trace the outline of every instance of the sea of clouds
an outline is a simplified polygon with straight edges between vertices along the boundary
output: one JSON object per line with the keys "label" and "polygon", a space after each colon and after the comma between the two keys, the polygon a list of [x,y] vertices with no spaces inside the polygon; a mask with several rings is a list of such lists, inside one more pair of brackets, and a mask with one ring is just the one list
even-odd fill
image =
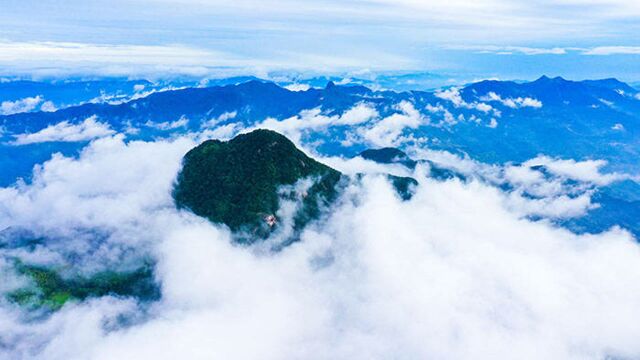
{"label": "sea of clouds", "polygon": [[[307,227],[298,242],[275,253],[266,245],[234,246],[229,229],[175,208],[170,194],[184,154],[198,142],[190,135],[150,142],[126,141],[122,135],[109,135],[91,142],[76,159],[58,155],[34,169],[33,181],[0,189],[0,229],[25,229],[48,239],[36,248],[0,248],[3,292],[20,286],[22,280],[12,274],[7,259],[16,255],[32,263],[55,265],[72,263],[80,272],[133,268],[139,259],[152,257],[156,262],[156,277],[162,288],[162,298],[153,304],[140,304],[132,299],[109,297],[68,304],[52,315],[36,317],[5,300],[0,300],[0,358],[15,359],[429,359],[595,359],[640,357],[640,246],[629,233],[617,227],[599,235],[578,235],[554,225],[552,219],[582,215],[592,206],[589,195],[593,185],[613,181],[619,174],[600,174],[602,163],[540,158],[531,161],[545,164],[554,177],[550,179],[524,165],[490,166],[444,153],[415,148],[411,155],[436,160],[469,177],[438,181],[430,177],[429,163],[419,164],[414,171],[397,165],[380,165],[360,159],[324,158],[320,160],[348,174],[367,173],[361,181],[353,181],[325,217]],[[413,176],[419,183],[411,200],[402,201],[381,173]],[[410,108],[402,116],[414,118]],[[344,116],[334,121],[351,122]]]}

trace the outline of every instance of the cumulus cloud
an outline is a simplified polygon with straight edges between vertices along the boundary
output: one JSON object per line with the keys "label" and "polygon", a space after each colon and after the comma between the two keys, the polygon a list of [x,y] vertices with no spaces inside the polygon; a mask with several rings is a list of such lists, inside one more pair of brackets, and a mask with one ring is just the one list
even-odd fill
{"label": "cumulus cloud", "polygon": [[52,112],[57,110],[54,104],[50,101],[45,101],[42,96],[37,96],[33,97],[27,97],[19,100],[13,101],[5,101],[0,104],[0,115],[9,115],[18,113],[29,112],[37,110],[48,112]]}
{"label": "cumulus cloud", "polygon": [[40,107],[40,110],[44,112],[53,112],[57,111],[57,107],[55,106],[53,102],[49,101],[44,101]]}
{"label": "cumulus cloud", "polygon": [[197,134],[197,138],[201,140],[212,139],[226,140],[230,139],[243,130],[243,126],[239,123],[231,123],[222,125],[215,127],[212,129],[206,129]]}
{"label": "cumulus cloud", "polygon": [[526,107],[539,108],[543,106],[542,102],[536,99],[528,97],[507,98],[503,98],[499,95],[494,92],[489,92],[488,94],[480,98],[483,101],[493,101],[502,103],[503,105],[514,109]]}
{"label": "cumulus cloud", "polygon": [[353,158],[331,157],[322,157],[318,160],[345,174],[354,176],[358,174],[390,174],[395,176],[408,177],[413,176],[413,171],[401,164],[382,164],[357,156]]}
{"label": "cumulus cloud", "polygon": [[438,91],[435,95],[440,98],[452,102],[455,106],[459,107],[465,105],[466,105],[466,103],[462,98],[460,93],[460,89],[455,87]]}
{"label": "cumulus cloud", "polygon": [[215,118],[209,120],[202,123],[201,127],[206,128],[211,128],[215,127],[219,124],[235,118],[237,115],[237,111],[232,111],[234,112],[225,112],[221,114]]}
{"label": "cumulus cloud", "polygon": [[293,91],[306,91],[310,89],[311,87],[309,84],[293,83],[286,86],[284,87],[288,90]]}
{"label": "cumulus cloud", "polygon": [[432,125],[436,126],[447,125],[455,125],[459,120],[463,120],[464,116],[461,114],[456,118],[449,110],[440,104],[434,106],[428,103],[425,108],[429,113],[434,114],[442,114],[442,119],[440,123],[436,123],[432,122]]}
{"label": "cumulus cloud", "polygon": [[391,115],[375,123],[368,127],[362,127],[357,129],[358,133],[366,143],[378,147],[382,147],[397,146],[405,140],[402,136],[404,129],[415,129],[422,125],[428,124],[429,119],[424,116],[416,109],[412,103],[404,101],[396,106],[400,112]]}
{"label": "cumulus cloud", "polygon": [[[38,224],[49,231],[54,230],[57,225],[64,224],[70,227],[80,227],[125,224],[125,220],[140,212],[145,208],[154,208],[169,204],[164,193],[169,187],[179,167],[181,157],[194,143],[185,139],[179,141],[146,143],[137,141],[126,143],[122,134],[93,141],[80,155],[79,160],[57,154],[52,159],[36,167],[31,184],[2,189],[1,213],[0,228]],[[150,157],[158,159],[147,163]],[[124,203],[127,207],[119,208]],[[162,157],[167,163],[161,162]]]}
{"label": "cumulus cloud", "polygon": [[484,113],[487,113],[495,109],[491,105],[481,102],[475,102],[469,103],[465,101],[462,97],[460,92],[460,88],[454,87],[437,91],[434,95],[439,98],[449,101],[456,107],[460,107],[470,109],[474,109]]}
{"label": "cumulus cloud", "polygon": [[609,173],[602,173],[601,168],[607,164],[603,161],[597,160],[578,161],[563,159],[553,159],[542,156],[532,159],[521,164],[489,165],[443,151],[436,151],[411,147],[410,151],[416,156],[430,160],[465,176],[502,189],[506,195],[504,204],[513,212],[525,217],[543,217],[551,219],[562,219],[573,218],[585,215],[588,211],[599,207],[597,203],[591,201],[596,188],[629,178],[627,174]]}
{"label": "cumulus cloud", "polygon": [[571,179],[580,181],[591,182],[600,185],[605,185],[618,180],[624,179],[625,175],[614,173],[608,174],[604,174],[599,170],[608,164],[603,160],[594,160],[576,161],[572,159],[556,159],[545,156],[539,156],[524,163],[526,166],[544,165],[551,173]]}
{"label": "cumulus cloud", "polygon": [[[130,249],[144,249],[157,260],[156,276],[162,284],[162,299],[145,310],[131,300],[109,297],[67,305],[54,315],[25,322],[21,310],[0,301],[0,343],[0,356],[10,358],[152,358],[156,359],[201,358],[266,359],[303,358],[414,358],[475,359],[479,358],[574,359],[631,358],[639,357],[640,309],[640,247],[629,234],[618,229],[596,235],[577,235],[543,221],[530,221],[520,215],[520,206],[499,188],[478,180],[434,181],[420,164],[411,175],[420,181],[412,200],[402,201],[374,164],[334,159],[342,171],[370,173],[361,180],[352,182],[328,216],[304,230],[301,241],[275,254],[260,247],[233,246],[228,230],[172,207],[171,190],[183,154],[196,143],[190,138],[151,142],[125,142],[122,135],[95,140],[76,158],[57,156],[37,169],[33,183],[0,189],[0,227],[19,226],[60,234],[77,228],[98,229],[109,233],[102,253],[85,256],[88,263],[111,256],[117,262],[117,244],[127,244]],[[534,169],[512,170],[511,179],[533,184],[541,179]],[[449,156],[462,169],[484,173],[496,168]],[[68,240],[59,246],[76,247],[83,242]],[[407,104],[402,117],[413,112]],[[560,203],[551,206],[574,206]]]}
{"label": "cumulus cloud", "polygon": [[77,124],[74,124],[68,121],[63,121],[54,125],[50,125],[40,131],[33,133],[28,133],[13,135],[15,139],[11,144],[18,145],[22,145],[47,142],[72,142],[85,141],[114,134],[116,132],[110,128],[109,124],[99,122],[96,116],[92,116]]}
{"label": "cumulus cloud", "polygon": [[523,216],[531,216],[558,219],[573,218],[585,215],[587,211],[597,208],[599,205],[591,203],[591,193],[585,193],[575,197],[563,195],[553,197],[535,198],[533,199],[525,197],[520,190],[510,193],[505,205],[515,213],[519,213]]}
{"label": "cumulus cloud", "polygon": [[[53,238],[60,237],[66,238],[63,242],[54,246],[56,251],[75,254],[76,258],[89,257],[91,263],[114,262],[116,267],[122,266],[122,257],[150,239],[156,216],[146,218],[146,213],[156,211],[160,214],[164,208],[173,208],[169,197],[173,180],[180,166],[180,159],[195,143],[190,139],[183,138],[172,141],[159,141],[151,143],[136,141],[125,143],[123,135],[119,134],[95,140],[81,152],[78,159],[55,154],[52,159],[35,167],[30,185],[19,181],[14,187],[0,188],[0,231],[10,227],[27,229]],[[109,242],[103,245],[99,240],[103,232],[109,233]]]}
{"label": "cumulus cloud", "polygon": [[34,110],[42,101],[41,97],[37,96],[38,97],[29,97],[19,100],[13,101],[5,101],[0,104],[0,109],[3,115],[7,115],[24,112],[28,112]]}
{"label": "cumulus cloud", "polygon": [[362,124],[378,117],[379,115],[376,109],[372,106],[366,103],[360,103],[349,109],[340,115],[327,116],[323,114],[319,108],[302,111],[299,115],[282,120],[278,120],[273,118],[269,118],[257,124],[254,128],[264,128],[273,130],[282,133],[296,143],[299,144],[303,135],[310,131],[319,131],[334,126],[350,126]]}
{"label": "cumulus cloud", "polygon": [[424,115],[409,101],[402,101],[391,108],[392,112],[386,116],[382,117],[373,105],[363,102],[356,105],[340,114],[327,115],[319,108],[301,111],[299,115],[281,120],[269,118],[250,128],[243,129],[242,131],[250,131],[256,128],[266,128],[282,133],[298,145],[314,152],[314,148],[317,143],[307,142],[309,134],[326,133],[336,127],[341,127],[342,131],[335,138],[345,147],[351,146],[357,143],[377,147],[396,146],[408,142],[422,143],[425,139],[406,133],[406,129],[415,129],[421,126],[430,124],[429,118]]}
{"label": "cumulus cloud", "polygon": [[187,127],[189,123],[189,119],[187,117],[183,116],[178,119],[179,120],[171,121],[158,122],[148,121],[145,124],[145,126],[153,128],[164,131],[175,130],[181,128]]}
{"label": "cumulus cloud", "polygon": [[[469,176],[468,180],[437,181],[429,177],[429,166],[421,162],[414,171],[398,165],[383,165],[360,159],[325,158],[319,159],[347,174],[366,173],[361,180],[350,182],[339,200],[322,219],[310,225],[301,235],[301,241],[276,253],[259,246],[234,246],[228,229],[174,208],[170,193],[183,156],[199,140],[196,135],[171,140],[127,142],[121,134],[94,140],[75,158],[58,155],[35,169],[33,181],[0,189],[0,228],[19,227],[64,240],[19,254],[31,260],[63,265],[71,253],[86,272],[107,266],[121,267],[147,255],[156,260],[156,276],[162,285],[162,299],[146,308],[129,299],[108,297],[70,304],[51,316],[24,322],[24,311],[0,300],[0,345],[0,357],[53,359],[66,358],[228,358],[232,359],[405,358],[475,359],[479,358],[570,359],[632,358],[640,356],[640,346],[637,341],[640,293],[635,285],[640,275],[640,246],[628,233],[616,228],[598,235],[577,235],[551,224],[547,219],[578,216],[593,206],[588,190],[575,195],[564,180],[608,185],[620,175],[602,173],[605,162],[556,159],[541,156],[523,164],[491,165],[427,149],[413,149],[413,154]],[[315,110],[271,125],[294,134],[305,126],[322,131],[327,124],[360,125],[357,135],[377,146],[402,144],[405,129],[417,127],[429,121],[409,103],[400,103],[395,114],[382,118],[364,104],[340,115],[326,116]],[[401,201],[382,173],[413,177],[420,182],[411,201]],[[236,132],[230,123],[206,131]],[[0,247],[0,265],[12,253]],[[531,221],[530,216],[542,217],[543,221]]]}

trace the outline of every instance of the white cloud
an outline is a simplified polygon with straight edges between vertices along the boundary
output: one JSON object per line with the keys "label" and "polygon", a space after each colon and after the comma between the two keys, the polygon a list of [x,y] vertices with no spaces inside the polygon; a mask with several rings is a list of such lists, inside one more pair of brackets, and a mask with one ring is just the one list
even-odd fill
{"label": "white cloud", "polygon": [[493,117],[488,125],[489,128],[493,128],[494,129],[498,127],[498,121],[494,118]]}
{"label": "white cloud", "polygon": [[567,54],[567,49],[558,47],[550,48],[542,48],[518,46],[506,46],[484,45],[472,45],[464,46],[454,45],[452,46],[447,46],[446,49],[457,50],[474,51],[480,53],[491,53],[505,55],[519,54],[528,55],[562,55]]}
{"label": "white cloud", "polygon": [[625,129],[623,125],[621,123],[617,123],[613,125],[611,129],[614,130],[619,131],[623,131]]}
{"label": "white cloud", "polygon": [[40,107],[40,110],[44,112],[53,112],[57,111],[57,107],[55,106],[53,102],[49,101],[44,101]]}
{"label": "white cloud", "polygon": [[28,133],[13,135],[15,139],[11,144],[18,145],[23,145],[35,143],[50,142],[74,142],[91,140],[97,138],[111,135],[115,133],[107,123],[102,123],[98,121],[96,116],[92,116],[77,124],[70,123],[69,121],[63,121],[54,125],[50,125],[40,131],[33,133]]}
{"label": "white cloud", "polygon": [[505,203],[511,210],[524,216],[541,216],[547,218],[559,219],[566,218],[572,218],[582,216],[588,211],[598,207],[591,202],[591,194],[584,194],[574,197],[564,196],[566,195],[536,199],[525,198],[522,193],[516,192],[512,192]]}
{"label": "white cloud", "polygon": [[307,84],[294,83],[286,86],[284,87],[287,89],[291,91],[297,91],[295,92],[302,91],[306,91],[310,89],[312,87],[311,86]]}
{"label": "white cloud", "polygon": [[484,113],[487,113],[495,109],[490,105],[485,103],[479,102],[475,102],[469,103],[465,101],[462,97],[460,92],[460,88],[456,87],[452,87],[447,89],[437,91],[434,95],[439,98],[449,101],[456,107],[460,107],[470,109],[474,109]]}
{"label": "white cloud", "polygon": [[320,49],[309,48],[305,51],[288,48],[275,51],[267,49],[261,53],[246,54],[246,49],[235,48],[229,51],[223,51],[208,47],[172,43],[168,44],[148,45],[143,41],[139,44],[131,44],[130,40],[113,43],[31,41],[23,42],[0,39],[0,64],[14,73],[22,73],[40,76],[66,76],[94,74],[113,76],[138,76],[159,77],[176,74],[202,77],[213,75],[237,76],[250,74],[262,77],[271,70],[280,70],[284,69],[302,71],[316,70],[343,71],[369,66],[375,68],[408,68],[417,64],[414,60],[391,51],[367,50],[375,60],[364,61],[358,52],[324,52]]}
{"label": "white cloud", "polygon": [[[391,70],[452,68],[451,56],[439,56],[440,50],[447,43],[467,51],[489,51],[493,53],[546,54],[572,53],[572,49],[554,44],[593,44],[593,34],[598,34],[597,44],[634,44],[634,21],[640,14],[634,1],[595,0],[531,1],[516,0],[446,1],[395,1],[387,0],[345,1],[325,0],[298,2],[289,0],[267,1],[244,0],[236,2],[191,0],[180,0],[180,15],[176,17],[175,2],[164,0],[147,0],[125,4],[103,11],[111,5],[107,0],[96,0],[90,3],[68,0],[65,7],[49,8],[41,4],[26,9],[15,4],[5,4],[5,12],[13,14],[11,33],[30,33],[23,42],[4,40],[0,46],[3,69],[42,74],[84,72],[117,74],[146,73],[167,75],[173,73],[206,75],[216,71],[227,72],[231,69],[252,70],[251,74],[288,68],[321,70],[383,68]],[[68,9],[84,7],[87,11],[74,15],[77,21],[68,21]],[[141,7],[152,9],[156,22],[150,22]],[[59,42],[38,41],[54,33]],[[630,52],[633,45],[615,52]],[[472,66],[466,60],[455,65]],[[36,21],[39,27],[28,27]],[[91,44],[97,38],[103,43]],[[489,38],[494,44],[485,45]],[[134,33],[130,24],[136,24]]]}
{"label": "white cloud", "polygon": [[520,98],[512,99],[515,103],[521,107],[526,107],[541,108],[543,105],[541,101],[531,98],[528,97],[524,98]]}
{"label": "white cloud", "polygon": [[[143,98],[155,93],[161,92],[179,90],[187,88],[185,87],[168,86],[159,89],[155,88],[148,90],[144,91],[144,85],[141,91],[134,90],[136,91],[133,95],[119,94],[113,94],[101,93],[101,95],[92,99],[87,102],[92,103],[107,103],[112,105],[116,105],[135,100]],[[135,87],[139,85],[134,85]]]}
{"label": "white cloud", "polygon": [[614,102],[603,99],[598,99],[600,102],[609,107],[613,107],[612,108],[616,105],[615,104]]}
{"label": "white cloud", "polygon": [[34,97],[27,97],[19,100],[13,101],[5,101],[0,104],[0,115],[9,115],[18,113],[29,112],[36,110],[48,112],[56,111],[55,105],[50,101],[45,101],[42,96],[36,96]]}
{"label": "white cloud", "polygon": [[0,63],[12,64],[21,59],[29,59],[29,61],[48,59],[56,63],[63,62],[75,63],[92,62],[112,64],[134,63],[144,65],[178,66],[182,65],[203,66],[215,59],[216,63],[220,65],[230,65],[232,61],[238,60],[227,54],[210,50],[199,49],[178,45],[163,46],[159,45],[137,45],[99,44],[64,42],[18,42],[0,41]]}
{"label": "white cloud", "polygon": [[[601,168],[605,166],[607,162],[600,160],[593,160],[581,161],[554,159],[542,156],[529,160],[519,165],[508,163],[502,166],[484,164],[468,158],[461,158],[448,152],[428,150],[417,148],[409,148],[416,158],[428,159],[444,167],[492,186],[509,189],[504,191],[507,195],[504,203],[511,211],[524,217],[529,216],[541,216],[551,219],[573,218],[581,216],[600,205],[592,202],[592,197],[597,187],[630,178],[628,174],[602,173]],[[540,165],[545,165],[546,169],[536,169]]]}
{"label": "white cloud", "polygon": [[338,125],[357,125],[365,123],[379,116],[377,110],[373,107],[365,103],[360,103],[350,109],[341,115],[340,118],[334,122]]}
{"label": "white cloud", "polygon": [[233,119],[237,116],[237,111],[232,111],[234,112],[225,112],[221,114],[217,117],[209,120],[205,122],[201,125],[201,127],[206,128],[212,128],[223,122]]}
{"label": "white cloud", "polygon": [[528,97],[522,98],[523,97],[511,98],[503,98],[499,95],[494,92],[489,92],[484,96],[479,99],[485,101],[494,101],[499,102],[508,107],[514,109],[526,107],[539,108],[543,106],[542,102],[536,99]]}
{"label": "white cloud", "polygon": [[[542,172],[533,169],[526,164],[517,166],[509,164],[504,167],[502,173],[495,175],[494,180],[495,184],[505,183],[513,186],[515,189],[514,193],[519,197],[526,193],[534,196],[540,199],[539,203],[546,202],[557,202],[557,200],[567,200],[566,194],[577,194],[590,196],[591,187],[580,184],[574,186],[566,184],[564,178],[557,178],[545,176]],[[572,217],[572,214],[566,214],[567,217]],[[523,202],[527,200],[532,199],[523,199]]]}
{"label": "white cloud", "polygon": [[512,55],[516,54],[533,56],[538,55],[560,55],[575,54],[587,56],[631,55],[640,55],[640,47],[636,46],[607,46],[585,47],[561,47],[543,48],[520,46],[481,45],[450,45],[443,48],[450,50],[469,51],[473,51],[481,54]]}
{"label": "white cloud", "polygon": [[[170,192],[182,155],[196,143],[184,138],[170,141],[124,143],[122,135],[94,141],[77,159],[57,156],[39,169],[32,184],[0,189],[0,226],[26,226],[44,232],[62,233],[78,228],[108,230],[104,252],[88,256],[78,252],[87,262],[118,261],[116,244],[138,251],[145,248],[158,262],[157,278],[162,281],[163,298],[145,312],[144,321],[133,321],[143,312],[133,301],[109,297],[67,306],[52,316],[25,322],[15,308],[0,302],[0,334],[9,347],[0,347],[0,356],[10,358],[147,358],[160,359],[221,357],[230,359],[401,358],[473,359],[482,358],[567,359],[635,358],[639,356],[640,310],[640,246],[626,233],[615,229],[604,234],[579,236],[542,222],[534,222],[521,218],[519,205],[497,188],[477,181],[435,181],[414,173],[420,182],[413,200],[402,202],[382,176],[370,176],[351,184],[326,221],[310,227],[302,234],[302,241],[277,253],[266,252],[259,247],[232,246],[228,231],[173,208]],[[536,182],[539,176],[521,172],[513,176],[525,182]],[[73,249],[83,244],[73,238],[59,245]],[[549,206],[573,210],[574,205],[558,203]]]}
{"label": "white cloud", "polygon": [[38,97],[29,97],[19,100],[13,101],[5,101],[0,104],[0,108],[2,115],[8,115],[17,113],[33,111],[42,101],[42,97],[36,96]]}
{"label": "white cloud", "polygon": [[455,125],[458,121],[449,110],[440,104],[436,106],[430,105],[432,104],[427,104],[425,108],[429,113],[436,114],[441,113],[443,117],[442,121],[440,123],[436,123],[432,122],[432,125],[436,126],[449,125]]}
{"label": "white cloud", "polygon": [[372,125],[358,128],[357,132],[367,144],[377,147],[382,147],[397,146],[404,141],[402,136],[404,129],[415,129],[422,125],[429,124],[429,119],[425,117],[416,109],[411,102],[403,101],[396,106],[400,113],[396,113],[384,118],[381,120],[373,123]]}
{"label": "white cloud", "polygon": [[322,114],[322,112],[319,108],[302,111],[299,115],[282,120],[278,120],[273,118],[269,118],[255,125],[255,128],[264,128],[273,130],[279,132],[288,137],[296,144],[300,144],[303,135],[309,131],[319,131],[334,126],[350,126],[359,125],[370,121],[378,117],[379,115],[376,109],[367,103],[359,103],[346,111],[340,115],[327,116]]}
{"label": "white cloud", "polygon": [[460,88],[452,87],[451,88],[438,91],[435,94],[436,97],[452,102],[456,107],[466,106],[466,102],[462,98],[460,92]]}
{"label": "white cloud", "polygon": [[239,123],[231,123],[215,127],[212,129],[206,129],[202,131],[197,134],[197,138],[201,140],[209,139],[213,139],[226,140],[230,139],[236,135],[243,130],[243,126]]}
{"label": "white cloud", "polygon": [[444,48],[446,49],[468,51],[474,51],[478,53],[488,53],[502,55],[511,55],[515,54],[530,55],[565,55],[571,53],[576,53],[582,55],[594,56],[619,55],[640,55],[640,47],[636,46],[607,46],[585,47],[564,47],[542,48],[518,46],[477,45],[451,45]]}
{"label": "white cloud", "polygon": [[556,159],[545,156],[539,156],[535,158],[527,161],[523,165],[528,166],[544,165],[551,173],[571,179],[586,182],[591,182],[600,185],[605,185],[618,180],[625,179],[624,175],[615,173],[605,174],[601,173],[601,168],[608,164],[603,160],[593,160],[577,161],[570,159]]}
{"label": "white cloud", "polygon": [[401,164],[383,164],[368,160],[358,156],[352,158],[330,157],[324,157],[317,159],[321,162],[345,174],[353,176],[360,174],[389,174],[397,176],[406,177],[413,176],[413,171]]}
{"label": "white cloud", "polygon": [[479,103],[475,105],[475,108],[480,111],[486,113],[490,112],[494,108],[490,105],[485,103]]}
{"label": "white cloud", "polygon": [[600,47],[596,47],[588,49],[583,52],[584,55],[640,55],[640,46],[602,46]]}
{"label": "white cloud", "polygon": [[178,120],[172,121],[159,122],[146,121],[145,126],[153,128],[164,131],[173,130],[181,128],[187,127],[189,123],[189,119],[185,116],[181,116]]}

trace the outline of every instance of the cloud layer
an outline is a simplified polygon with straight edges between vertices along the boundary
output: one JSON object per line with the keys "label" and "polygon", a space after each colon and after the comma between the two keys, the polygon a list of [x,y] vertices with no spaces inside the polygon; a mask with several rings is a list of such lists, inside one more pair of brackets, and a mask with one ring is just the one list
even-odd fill
{"label": "cloud layer", "polygon": [[21,99],[13,101],[4,101],[0,103],[0,115],[10,115],[25,112],[35,111],[39,110],[49,112],[57,110],[55,106],[51,101],[46,101],[40,96],[36,96],[34,97],[28,97]]}
{"label": "cloud layer", "polygon": [[[46,235],[72,238],[21,255],[37,260],[62,261],[68,252],[75,252],[86,272],[107,264],[123,266],[123,260],[151,254],[157,261],[157,278],[162,284],[163,298],[145,311],[132,301],[108,297],[66,306],[49,318],[26,322],[18,309],[4,302],[0,303],[1,354],[8,357],[49,359],[70,358],[111,359],[121,357],[169,359],[188,358],[280,359],[285,358],[419,358],[472,359],[496,357],[586,359],[639,357],[640,311],[640,247],[628,233],[615,229],[599,235],[576,235],[543,221],[529,221],[501,189],[481,180],[439,182],[427,177],[429,166],[420,164],[412,174],[420,183],[411,201],[401,201],[385,178],[377,175],[382,165],[353,160],[332,159],[332,165],[347,173],[366,171],[370,175],[352,183],[327,217],[304,231],[302,241],[275,254],[260,247],[232,246],[228,230],[173,208],[170,193],[183,154],[195,144],[192,139],[127,143],[120,135],[93,141],[77,159],[58,156],[38,168],[34,182],[0,190],[0,227],[21,226]],[[533,169],[515,168],[504,176],[479,163],[448,157],[462,171],[506,178],[530,186],[543,183]],[[545,165],[562,176],[593,180],[601,164],[547,161]],[[104,232],[99,252],[78,251],[96,238],[72,236],[85,229]]]}
{"label": "cloud layer", "polygon": [[14,135],[15,139],[12,144],[17,145],[22,145],[47,142],[74,142],[85,141],[114,134],[116,132],[110,128],[109,124],[99,122],[94,115],[77,124],[73,124],[68,121],[63,121],[54,125],[50,125],[40,131],[33,133],[27,133]]}

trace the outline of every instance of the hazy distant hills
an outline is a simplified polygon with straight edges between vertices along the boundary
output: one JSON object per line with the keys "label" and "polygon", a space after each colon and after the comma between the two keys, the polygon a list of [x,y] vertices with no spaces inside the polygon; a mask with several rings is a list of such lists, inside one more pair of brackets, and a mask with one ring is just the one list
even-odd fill
{"label": "hazy distant hills", "polygon": [[[0,110],[0,114],[11,112],[10,105],[15,106],[15,110],[19,110],[20,102],[26,103],[30,99],[36,99],[43,103],[48,102],[56,108],[62,108],[92,101],[99,102],[123,98],[157,88],[153,83],[145,80],[114,80],[76,80],[52,82],[17,80],[19,81],[0,81],[0,102],[5,104]],[[32,108],[28,107],[21,109],[27,112],[37,111],[41,109],[41,104],[36,104]]]}
{"label": "hazy distant hills", "polygon": [[[579,158],[601,158],[609,161],[613,169],[637,172],[640,143],[640,96],[637,90],[614,79],[579,81],[542,77],[534,82],[484,81],[458,88],[450,88],[435,92],[417,91],[405,92],[375,91],[363,86],[336,85],[332,82],[323,88],[312,88],[302,91],[292,91],[272,83],[256,80],[235,84],[243,79],[230,80],[230,85],[162,91],[119,104],[91,103],[66,108],[53,112],[32,112],[0,116],[1,136],[4,143],[1,150],[5,157],[14,157],[18,148],[21,157],[32,155],[41,160],[58,147],[62,150],[77,147],[68,143],[52,143],[17,146],[8,144],[20,134],[34,133],[59,123],[79,124],[93,116],[116,132],[127,132],[129,138],[151,139],[187,132],[198,132],[207,127],[220,126],[236,123],[243,127],[253,126],[269,118],[280,120],[296,116],[305,110],[318,109],[324,116],[340,115],[361,103],[373,108],[383,117],[403,112],[397,105],[403,102],[409,103],[430,121],[415,128],[402,130],[427,140],[425,145],[431,148],[466,153],[479,160],[489,162],[522,161],[542,153],[552,156]],[[371,146],[357,143],[345,147],[342,135],[349,126],[337,125],[320,134],[311,135],[320,142],[319,150],[326,153],[353,155]]]}

